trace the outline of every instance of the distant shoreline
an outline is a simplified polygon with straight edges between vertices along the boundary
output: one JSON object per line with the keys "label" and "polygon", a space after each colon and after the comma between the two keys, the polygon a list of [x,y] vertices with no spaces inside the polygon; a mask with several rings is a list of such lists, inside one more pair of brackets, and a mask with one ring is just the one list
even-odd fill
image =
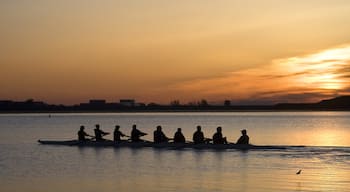
{"label": "distant shoreline", "polygon": [[103,100],[91,100],[90,103],[85,103],[78,105],[67,106],[63,105],[52,105],[39,101],[29,100],[22,102],[17,102],[6,100],[0,101],[0,114],[9,113],[145,113],[160,112],[164,113],[169,112],[230,112],[288,112],[323,111],[350,111],[350,96],[341,96],[331,99],[321,101],[317,103],[281,103],[273,105],[233,105],[229,104],[221,105],[211,105],[205,102],[194,105],[180,105],[179,103],[171,105],[161,105],[153,103],[146,105],[136,105],[133,100],[122,101],[121,103],[107,103]]}
{"label": "distant shoreline", "polygon": [[139,110],[117,111],[92,111],[94,110],[86,111],[0,111],[0,114],[28,114],[32,113],[37,114],[43,113],[41,114],[58,114],[69,113],[73,114],[86,113],[99,113],[103,114],[110,113],[131,113],[129,114],[136,113],[209,113],[220,113],[241,112],[247,112],[251,113],[256,112],[288,112],[350,112],[350,109],[325,109],[319,110],[311,109],[299,110],[292,109],[288,110]]}

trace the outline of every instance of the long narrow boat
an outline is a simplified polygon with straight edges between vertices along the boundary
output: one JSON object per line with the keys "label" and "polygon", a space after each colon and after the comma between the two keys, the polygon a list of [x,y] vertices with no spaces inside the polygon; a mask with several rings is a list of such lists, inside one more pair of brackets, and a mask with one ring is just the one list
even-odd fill
{"label": "long narrow boat", "polygon": [[110,140],[100,142],[92,141],[87,141],[69,140],[65,141],[43,140],[38,140],[39,143],[45,145],[55,145],[68,146],[91,147],[124,147],[139,148],[150,147],[154,148],[175,149],[182,149],[186,148],[197,149],[207,149],[222,150],[226,149],[249,150],[253,149],[262,150],[274,150],[287,149],[287,146],[273,146],[267,145],[269,146],[251,145],[223,144],[204,144],[182,143],[165,143],[141,142],[130,142],[126,141],[120,142],[108,141]]}

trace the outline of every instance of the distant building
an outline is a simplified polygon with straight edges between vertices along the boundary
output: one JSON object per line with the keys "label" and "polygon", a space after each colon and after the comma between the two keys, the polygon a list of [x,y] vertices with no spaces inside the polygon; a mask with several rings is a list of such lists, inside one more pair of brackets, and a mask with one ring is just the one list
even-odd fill
{"label": "distant building", "polygon": [[94,105],[102,105],[106,104],[106,100],[95,99],[93,100],[89,100],[89,104]]}
{"label": "distant building", "polygon": [[89,100],[89,103],[81,103],[79,106],[80,109],[87,110],[106,110],[110,108],[111,108],[107,102],[105,101],[107,100],[99,99],[93,99]]}
{"label": "distant building", "polygon": [[133,99],[121,99],[120,101],[120,105],[124,106],[131,107],[135,106],[135,100]]}

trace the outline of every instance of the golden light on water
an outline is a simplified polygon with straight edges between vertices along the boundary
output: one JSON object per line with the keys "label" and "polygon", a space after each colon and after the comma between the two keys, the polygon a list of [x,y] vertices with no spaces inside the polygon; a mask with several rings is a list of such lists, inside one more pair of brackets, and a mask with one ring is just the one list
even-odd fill
{"label": "golden light on water", "polygon": [[341,125],[331,121],[320,126],[322,127],[308,130],[303,132],[302,140],[307,142],[306,146],[307,145],[326,146],[344,146],[348,145],[348,141],[349,135],[348,131]]}
{"label": "golden light on water", "polygon": [[327,130],[324,131],[320,133],[316,134],[314,134],[318,137],[314,138],[316,143],[319,143],[320,146],[335,146],[338,142],[338,140],[339,134],[335,132]]}

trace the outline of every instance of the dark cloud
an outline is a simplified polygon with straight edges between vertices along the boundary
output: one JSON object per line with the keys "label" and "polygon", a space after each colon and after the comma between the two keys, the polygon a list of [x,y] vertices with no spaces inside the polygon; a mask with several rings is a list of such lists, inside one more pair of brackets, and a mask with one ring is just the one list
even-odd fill
{"label": "dark cloud", "polygon": [[348,87],[343,89],[342,91],[348,94],[350,94],[350,86]]}
{"label": "dark cloud", "polygon": [[[350,66],[346,66],[345,66],[341,68],[336,70],[335,73],[340,74],[346,74],[350,73]],[[348,64],[350,65],[350,63]]]}
{"label": "dark cloud", "polygon": [[312,72],[308,71],[305,71],[301,72],[295,73],[283,75],[260,75],[261,78],[269,79],[273,79],[284,78],[296,76],[305,75],[312,74]]}

